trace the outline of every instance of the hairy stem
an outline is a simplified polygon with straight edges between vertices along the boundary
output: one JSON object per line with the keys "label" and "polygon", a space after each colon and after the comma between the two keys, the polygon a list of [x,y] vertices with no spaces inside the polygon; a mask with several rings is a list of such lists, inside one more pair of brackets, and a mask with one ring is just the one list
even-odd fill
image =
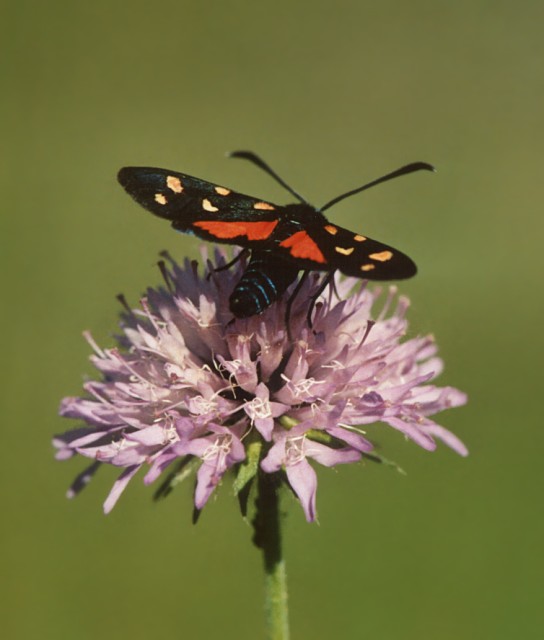
{"label": "hairy stem", "polygon": [[279,499],[280,479],[278,474],[263,474],[261,471],[258,475],[258,496],[256,501],[257,511],[253,522],[254,528],[254,543],[262,550],[265,570],[265,605],[267,617],[267,639],[272,640],[288,640],[289,636],[287,593],[287,588],[285,564],[282,556]]}

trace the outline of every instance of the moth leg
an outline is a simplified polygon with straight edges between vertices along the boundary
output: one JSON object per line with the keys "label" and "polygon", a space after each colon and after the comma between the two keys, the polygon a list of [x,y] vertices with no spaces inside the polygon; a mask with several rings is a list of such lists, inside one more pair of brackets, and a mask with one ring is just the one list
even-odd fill
{"label": "moth leg", "polygon": [[291,311],[294,300],[302,287],[309,274],[309,271],[305,270],[299,280],[294,290],[287,301],[285,315],[285,322],[289,341],[292,342],[292,338],[290,330],[290,319]]}
{"label": "moth leg", "polygon": [[333,280],[335,271],[333,270],[324,278],[316,293],[312,297],[309,308],[307,314],[307,323],[310,328],[314,327],[313,326],[311,317],[317,300],[326,288]]}
{"label": "moth leg", "polygon": [[331,288],[331,296],[329,302],[331,302],[332,298],[332,293],[334,293],[334,294],[338,300],[340,300],[340,296],[337,289],[335,280],[333,278]]}
{"label": "moth leg", "polygon": [[207,274],[206,278],[209,280],[212,274],[226,270],[230,268],[240,260],[246,256],[251,250],[247,248],[243,248],[232,260],[225,264],[219,267],[215,268]]}

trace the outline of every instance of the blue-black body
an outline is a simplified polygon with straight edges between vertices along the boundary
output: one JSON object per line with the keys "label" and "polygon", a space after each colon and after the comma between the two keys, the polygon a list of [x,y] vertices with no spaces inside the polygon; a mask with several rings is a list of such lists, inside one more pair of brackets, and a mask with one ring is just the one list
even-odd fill
{"label": "blue-black body", "polygon": [[296,279],[300,268],[282,259],[278,259],[272,252],[255,250],[251,254],[251,256],[240,280],[236,285],[229,299],[229,307],[234,316],[240,318],[250,317],[261,313],[274,302],[280,298],[290,285]]}

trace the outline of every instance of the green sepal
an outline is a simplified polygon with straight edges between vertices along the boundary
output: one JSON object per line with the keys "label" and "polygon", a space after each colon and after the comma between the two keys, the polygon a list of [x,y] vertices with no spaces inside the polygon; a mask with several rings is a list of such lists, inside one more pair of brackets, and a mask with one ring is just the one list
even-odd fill
{"label": "green sepal", "polygon": [[326,432],[321,430],[314,429],[310,429],[304,434],[308,439],[325,444],[329,445],[333,443],[339,439],[335,438]]}
{"label": "green sepal", "polygon": [[280,425],[289,430],[296,426],[299,422],[299,421],[288,416],[284,414],[276,421],[278,421]]}
{"label": "green sepal", "polygon": [[244,488],[255,476],[257,472],[262,449],[262,442],[257,440],[246,445],[246,453],[247,455],[245,461],[239,465],[237,475],[233,483],[233,487],[235,495],[238,495]]}
{"label": "green sepal", "polygon": [[167,497],[171,493],[175,486],[182,482],[196,471],[201,462],[199,458],[195,458],[191,454],[178,461],[174,468],[167,476],[155,492],[153,498],[157,500]]}
{"label": "green sepal", "polygon": [[394,468],[395,470],[403,475],[407,475],[403,468],[401,467],[395,462],[391,460],[373,452],[371,453],[363,452],[362,454],[363,458],[372,462],[385,465]]}
{"label": "green sepal", "polygon": [[249,500],[254,480],[258,472],[262,449],[262,442],[258,440],[246,444],[246,452],[247,456],[245,461],[238,466],[237,474],[233,484],[234,492],[238,499],[241,513],[243,518],[247,518]]}

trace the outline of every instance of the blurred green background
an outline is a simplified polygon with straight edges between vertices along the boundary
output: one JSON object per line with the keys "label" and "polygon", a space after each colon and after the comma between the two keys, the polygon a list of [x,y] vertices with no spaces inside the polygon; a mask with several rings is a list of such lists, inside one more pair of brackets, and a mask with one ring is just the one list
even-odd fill
{"label": "blurred green background", "polygon": [[400,288],[413,299],[409,315],[412,334],[434,332],[447,366],[440,382],[468,391],[471,403],[438,419],[466,442],[472,454],[465,460],[443,447],[429,455],[393,432],[383,441],[384,451],[407,471],[407,476],[374,466],[319,470],[319,525],[307,525],[296,502],[288,500],[285,535],[293,638],[505,639],[542,637],[542,502],[540,496],[543,432],[539,396],[542,384],[542,253],[543,6],[541,2],[320,1],[154,2],[76,2],[19,0],[1,5],[2,241],[3,345],[2,584],[0,633],[10,639],[263,638],[261,560],[226,482],[194,528],[190,523],[191,486],[183,486],[164,503],[151,503],[152,490],[135,478],[110,517],[103,516],[101,505],[117,472],[106,468],[77,500],[67,501],[63,494],[84,461],[54,462],[50,436],[73,425],[55,415],[61,396],[79,394],[84,376],[92,373],[81,331],[89,328],[103,346],[111,345],[119,307],[114,297],[122,290],[133,305],[147,285],[158,283],[157,252],[167,248],[177,257],[198,255],[198,243],[135,207],[115,182],[116,171],[124,164],[158,165],[182,171],[281,203],[290,200],[278,185],[247,163],[225,159],[224,151],[249,148],[263,155],[287,181],[317,204],[410,161],[425,160],[438,166],[438,173],[405,177],[340,204],[329,215],[335,222],[401,248],[418,261],[420,275]]}

